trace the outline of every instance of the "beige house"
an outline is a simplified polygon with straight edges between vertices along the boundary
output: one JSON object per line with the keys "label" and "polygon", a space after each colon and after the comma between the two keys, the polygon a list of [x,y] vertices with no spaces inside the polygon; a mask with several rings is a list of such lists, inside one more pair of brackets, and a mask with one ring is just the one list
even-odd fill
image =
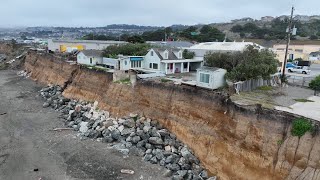
{"label": "beige house", "polygon": [[[288,60],[290,59],[295,60],[293,59],[301,58],[304,60],[308,60],[309,58],[310,53],[320,51],[320,45],[291,45],[290,44],[287,58]],[[278,61],[282,62],[284,61],[285,55],[286,44],[275,44],[273,47],[273,51],[276,53]]]}

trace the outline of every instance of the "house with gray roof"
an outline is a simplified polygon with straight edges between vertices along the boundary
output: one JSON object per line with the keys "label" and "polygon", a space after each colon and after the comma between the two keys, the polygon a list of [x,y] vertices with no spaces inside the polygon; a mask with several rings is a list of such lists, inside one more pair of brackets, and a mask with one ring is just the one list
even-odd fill
{"label": "house with gray roof", "polygon": [[103,51],[99,50],[83,50],[77,54],[77,63],[82,64],[89,65],[93,66],[98,64],[102,64],[103,60]]}
{"label": "house with gray roof", "polygon": [[202,66],[203,60],[195,59],[185,59],[183,56],[183,50],[181,49],[169,48],[151,48],[145,57],[144,62],[144,69],[149,71],[158,72],[166,74],[182,73],[186,73],[192,71],[196,71],[197,69],[198,68]]}
{"label": "house with gray roof", "polygon": [[316,61],[320,60],[320,51],[316,51],[318,52],[311,52],[309,55],[309,61]]}

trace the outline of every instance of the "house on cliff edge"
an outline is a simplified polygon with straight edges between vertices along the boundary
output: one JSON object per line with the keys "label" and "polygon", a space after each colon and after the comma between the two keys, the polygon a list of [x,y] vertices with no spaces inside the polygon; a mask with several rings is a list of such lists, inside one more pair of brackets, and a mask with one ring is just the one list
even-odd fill
{"label": "house on cliff edge", "polygon": [[80,64],[88,65],[93,66],[104,63],[103,62],[103,51],[97,50],[83,50],[77,54],[77,63]]}

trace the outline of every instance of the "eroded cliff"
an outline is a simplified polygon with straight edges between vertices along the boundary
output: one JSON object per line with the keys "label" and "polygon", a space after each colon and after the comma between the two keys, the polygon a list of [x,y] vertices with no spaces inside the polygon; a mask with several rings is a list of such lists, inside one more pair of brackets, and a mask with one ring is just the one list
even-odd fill
{"label": "eroded cliff", "polygon": [[63,94],[67,97],[91,101],[99,101],[100,106],[113,113],[114,116],[125,115],[131,112],[136,112],[145,116],[158,120],[166,127],[176,134],[178,138],[191,147],[208,170],[222,179],[320,179],[320,156],[320,135],[308,133],[300,138],[291,136],[291,123],[295,117],[289,114],[276,111],[262,109],[258,107],[250,109],[240,107],[231,102],[227,97],[216,92],[187,87],[171,85],[149,81],[139,81],[135,87],[112,82],[112,74],[85,69],[75,65],[71,65],[55,58],[51,55],[41,55],[34,53],[29,53],[26,59],[25,67],[27,71],[32,72],[32,78],[42,83],[58,84],[67,87]]}

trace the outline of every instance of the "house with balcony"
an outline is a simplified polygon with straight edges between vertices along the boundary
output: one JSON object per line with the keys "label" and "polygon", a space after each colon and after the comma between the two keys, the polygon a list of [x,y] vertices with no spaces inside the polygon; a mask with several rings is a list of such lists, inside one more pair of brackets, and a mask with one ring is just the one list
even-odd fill
{"label": "house with balcony", "polygon": [[183,56],[183,51],[182,49],[160,48],[153,48],[149,50],[144,59],[143,65],[143,69],[149,71],[153,72],[157,72],[166,74],[185,73],[192,71],[195,71],[203,65],[203,59],[185,59]]}

